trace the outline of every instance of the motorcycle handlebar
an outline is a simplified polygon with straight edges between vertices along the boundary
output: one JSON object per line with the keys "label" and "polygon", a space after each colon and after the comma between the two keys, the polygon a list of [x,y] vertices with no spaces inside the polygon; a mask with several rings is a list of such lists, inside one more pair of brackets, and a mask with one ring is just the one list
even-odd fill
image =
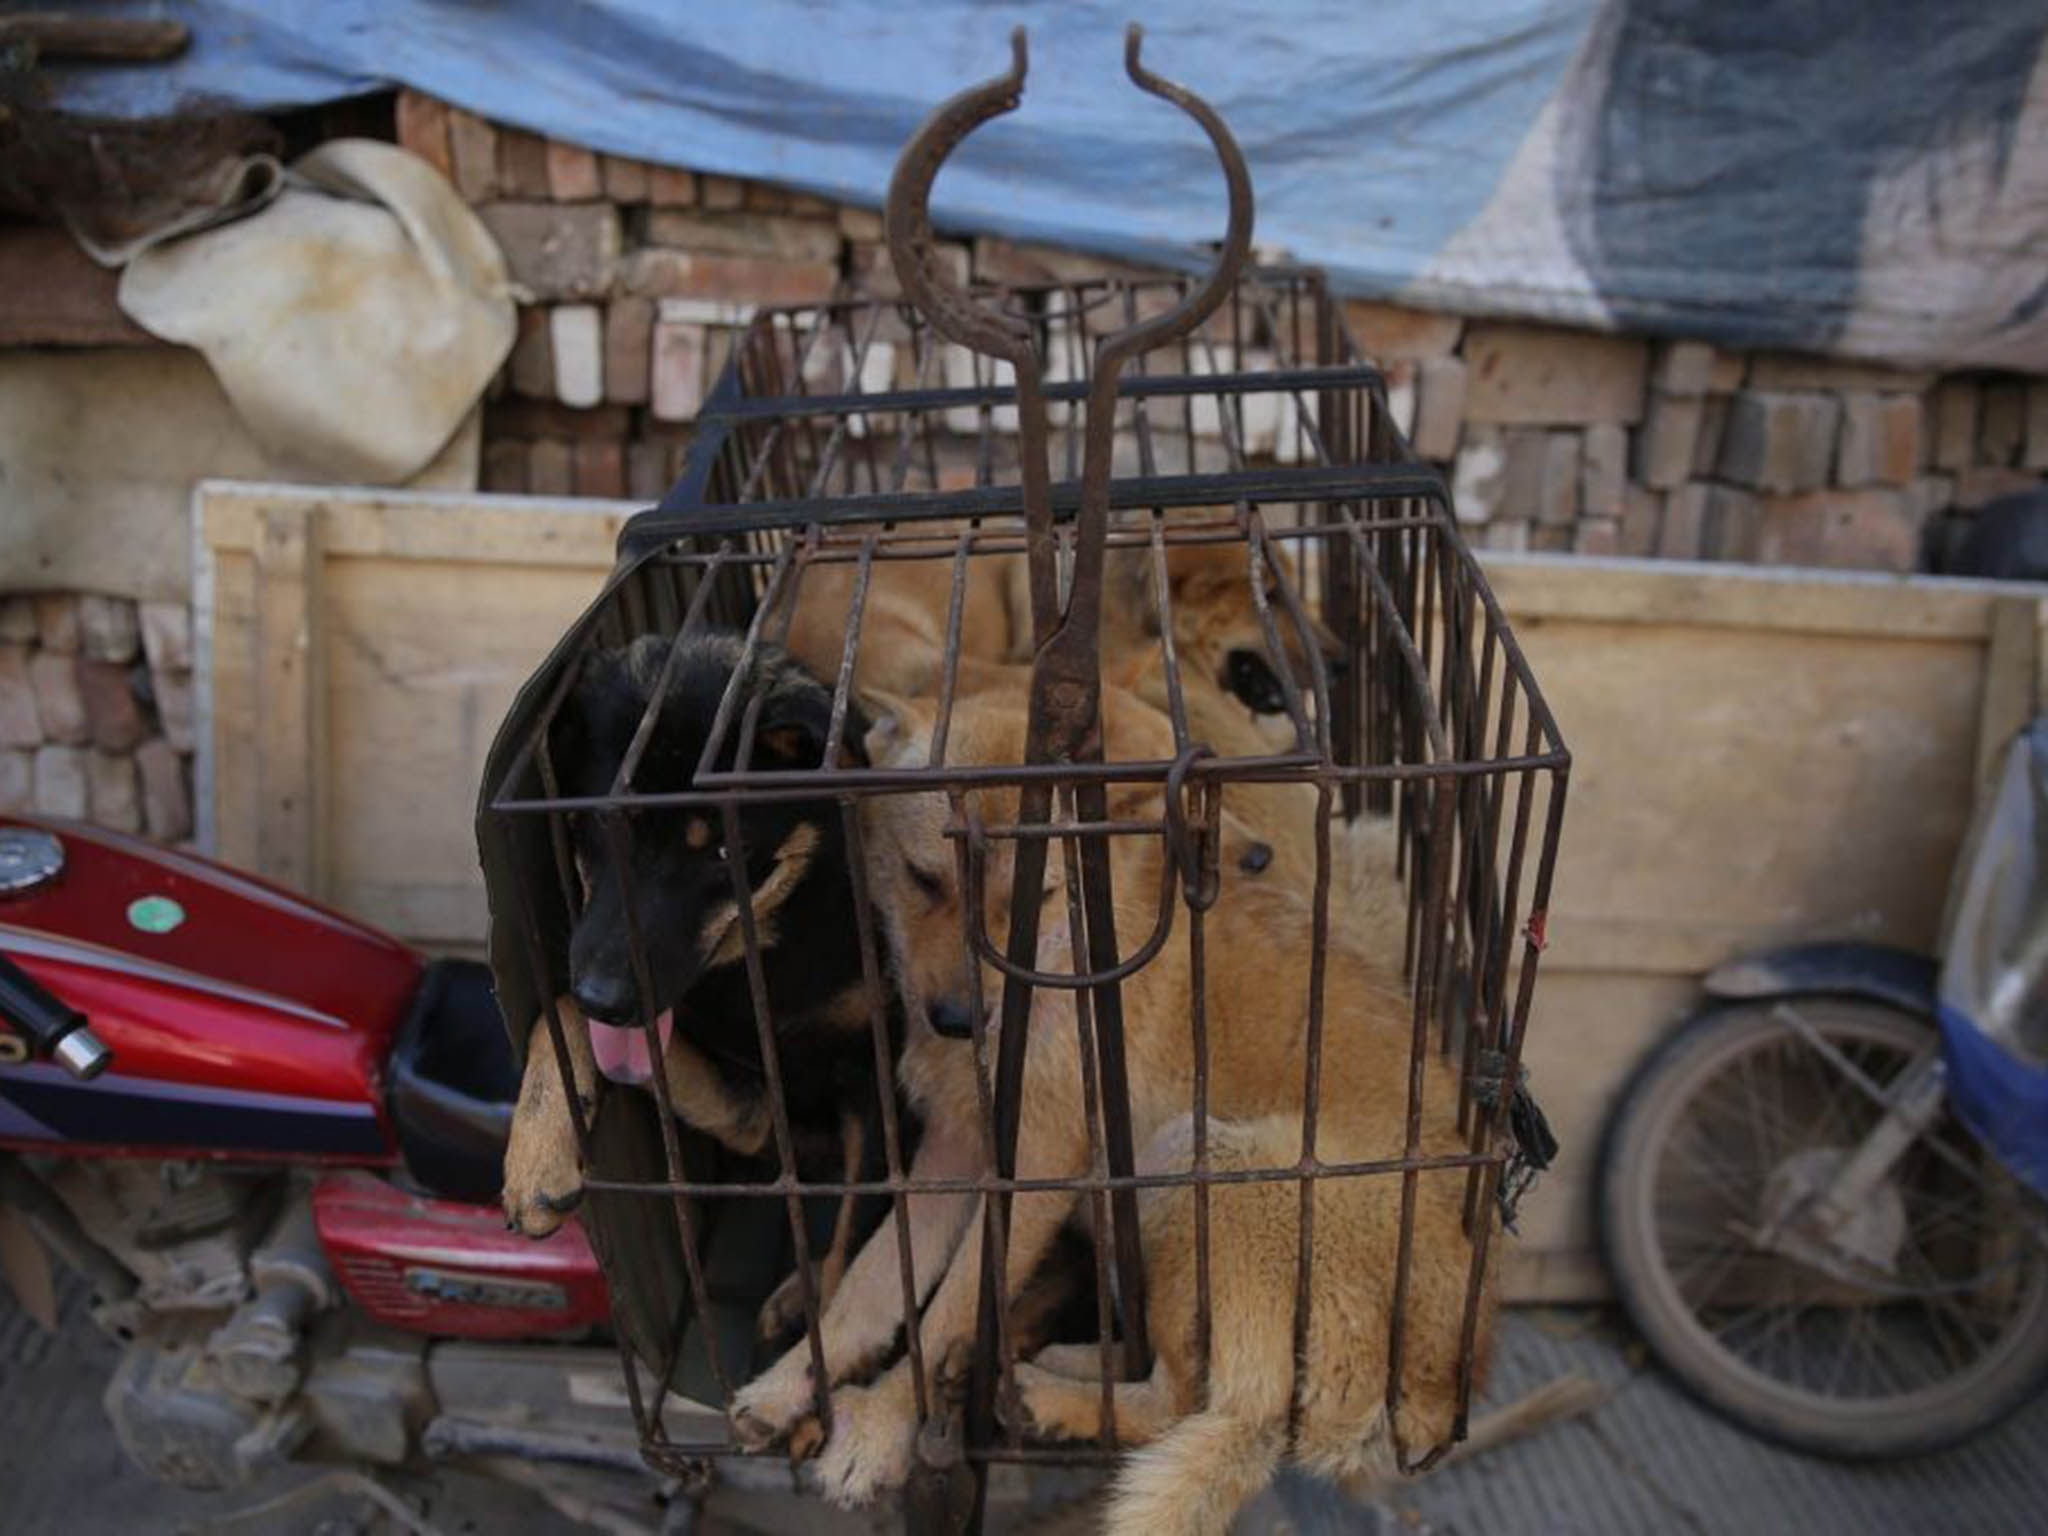
{"label": "motorcycle handlebar", "polygon": [[89,1029],[86,1016],[58,999],[4,953],[0,953],[0,1014],[27,1035],[36,1051],[51,1058],[82,1081],[96,1077],[111,1064],[113,1052]]}

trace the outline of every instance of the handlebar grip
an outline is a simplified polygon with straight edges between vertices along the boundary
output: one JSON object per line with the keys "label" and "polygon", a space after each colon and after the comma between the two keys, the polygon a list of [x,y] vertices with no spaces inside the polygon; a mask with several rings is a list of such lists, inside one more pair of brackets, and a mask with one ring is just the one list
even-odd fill
{"label": "handlebar grip", "polygon": [[79,1078],[88,1079],[105,1070],[112,1060],[112,1052],[88,1029],[85,1015],[57,998],[5,954],[0,952],[0,1014],[28,1036],[37,1052],[53,1059]]}

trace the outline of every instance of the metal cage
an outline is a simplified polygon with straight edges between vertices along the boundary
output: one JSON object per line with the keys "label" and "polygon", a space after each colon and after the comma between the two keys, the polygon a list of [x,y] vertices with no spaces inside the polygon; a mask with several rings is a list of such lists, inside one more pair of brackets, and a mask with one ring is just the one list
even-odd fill
{"label": "metal cage", "polygon": [[[765,1161],[738,1160],[678,1119],[652,1011],[645,1009],[658,1149],[587,1166],[591,1226],[618,1301],[628,1392],[650,1462],[673,1472],[738,1449],[717,1410],[764,1360],[741,1325],[788,1258],[797,1268],[811,1363],[823,1366],[820,1307],[808,1275],[836,1200],[873,1196],[900,1217],[919,1193],[968,1192],[990,1210],[975,1347],[963,1403],[931,1388],[916,1326],[904,1330],[921,1424],[919,1474],[942,1484],[997,1461],[1108,1461],[1115,1445],[1034,1445],[999,1407],[1015,1363],[1000,1255],[1011,1196],[1058,1188],[1087,1209],[1104,1380],[1143,1374],[1147,1341],[1136,1198],[1148,1186],[1193,1187],[1202,1348],[1210,1310],[1209,1191],[1221,1182],[1291,1181],[1301,1192],[1294,1323],[1298,1393],[1319,1180],[1400,1179],[1388,1402],[1397,1397],[1418,1177],[1463,1168],[1468,1262],[1455,1435],[1462,1435],[1495,1207],[1518,1191],[1521,1156],[1509,1125],[1565,801],[1569,757],[1532,674],[1458,529],[1441,476],[1414,458],[1390,417],[1383,377],[1359,355],[1317,273],[1241,269],[1251,201],[1229,137],[1200,104],[1131,62],[1133,79],[1204,121],[1233,186],[1232,233],[1206,277],[1071,284],[998,295],[955,291],[931,261],[922,199],[947,150],[976,123],[1015,104],[1023,75],[1022,43],[1012,75],[948,103],[910,145],[890,196],[890,238],[907,297],[757,314],[736,339],[675,490],[622,536],[620,568],[509,721],[483,794],[498,970],[508,996],[534,999],[563,1072],[567,935],[585,898],[569,837],[573,817],[593,818],[625,849],[648,812],[691,808],[738,848],[750,808],[793,799],[830,805],[857,851],[865,819],[886,796],[944,794],[969,928],[985,929],[974,894],[998,845],[1013,847],[1016,910],[1054,857],[1078,958],[1063,975],[1040,972],[1031,921],[963,934],[1001,998],[970,1021],[986,1165],[971,1179],[919,1180],[910,1170],[894,1073],[902,1042],[875,900],[854,857],[843,912],[859,941],[881,1155],[854,1178],[801,1170],[766,977],[745,855],[729,861],[772,1134]],[[1252,783],[1311,788],[1315,865],[1301,952],[1310,969],[1299,1158],[1252,1171],[1207,1165],[1208,1070],[1205,927],[1238,871],[1219,865],[1221,807]],[[636,790],[633,754],[608,795],[568,795],[551,730],[586,655],[646,634],[664,637],[672,659],[693,636],[725,629],[752,659],[786,635],[809,582],[837,568],[853,593],[828,685],[834,730],[818,767],[765,763],[756,740],[761,704],[735,665],[692,784],[679,793]],[[1405,1142],[1364,1163],[1318,1158],[1318,1077],[1326,1029],[1321,960],[1332,927],[1331,837],[1360,815],[1390,817],[1406,922],[1399,944],[1409,1023]],[[1220,753],[1191,731],[1166,571],[1184,545],[1236,551],[1280,698],[1266,749]],[[893,562],[925,562],[948,573],[947,630],[928,761],[880,767],[841,762],[837,728],[857,704],[869,588]],[[1031,571],[1034,628],[1027,752],[1015,762],[949,763],[948,726],[959,703],[962,598],[976,563],[1021,553]],[[1169,943],[1191,955],[1194,1168],[1136,1172],[1123,996]],[[1162,623],[1145,673],[1163,693],[1174,753],[1123,761],[1101,753],[1097,621],[1104,560],[1143,572]],[[1016,1141],[1032,997],[1049,989],[1072,1001],[1088,1120],[1089,1172],[1068,1180],[1017,1179]],[[1145,933],[1113,931],[1111,844],[1153,839],[1163,853],[1155,919]],[[1417,1128],[1426,1073],[1457,1073],[1461,1154],[1424,1156]],[[1156,785],[1158,813],[1111,818],[1107,793]],[[969,796],[1002,785],[1018,792],[1015,817],[990,823]],[[918,1316],[907,1224],[897,1224],[904,1317]],[[1403,1465],[1427,1465],[1445,1445],[1402,1446]],[[814,1411],[829,1427],[832,1397],[821,1372]],[[643,745],[663,704],[658,691],[635,737]]]}

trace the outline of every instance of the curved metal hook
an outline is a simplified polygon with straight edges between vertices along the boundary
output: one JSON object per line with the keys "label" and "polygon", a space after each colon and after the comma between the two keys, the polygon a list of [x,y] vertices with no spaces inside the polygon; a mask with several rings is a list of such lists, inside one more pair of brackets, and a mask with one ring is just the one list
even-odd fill
{"label": "curved metal hook", "polygon": [[1167,312],[1106,337],[1102,351],[1119,362],[1187,333],[1219,307],[1236,281],[1250,250],[1254,213],[1252,186],[1240,147],[1218,113],[1193,92],[1144,68],[1140,61],[1143,27],[1131,22],[1126,31],[1125,63],[1128,76],[1141,90],[1165,100],[1195,119],[1209,138],[1224,172],[1230,207],[1224,240],[1210,271],[1196,289]]}
{"label": "curved metal hook", "polygon": [[[1019,106],[1028,66],[1026,32],[1021,26],[1012,32],[1012,66],[1007,73],[959,93],[935,109],[907,143],[892,177],[885,210],[885,230],[894,269],[906,295],[940,334],[955,342],[1022,367],[1032,358],[1034,339],[1030,320],[978,303],[946,281],[932,257],[934,235],[929,213],[930,192],[946,159],[976,127]],[[1190,331],[1224,302],[1250,251],[1254,199],[1242,152],[1221,117],[1195,93],[1142,67],[1142,28],[1134,22],[1126,31],[1126,73],[1139,88],[1176,106],[1201,125],[1221,163],[1230,202],[1226,233],[1215,262],[1200,284],[1170,310],[1104,338],[1100,363],[1111,376],[1122,361]]]}
{"label": "curved metal hook", "polygon": [[1022,365],[1031,355],[1032,335],[1029,320],[977,304],[943,279],[933,259],[934,233],[929,214],[929,195],[941,167],[957,146],[979,125],[1018,108],[1028,67],[1026,32],[1020,25],[1011,32],[1012,64],[1008,73],[962,91],[938,106],[916,130],[897,161],[885,203],[885,231],[894,270],[907,298],[943,336],[969,348]]}

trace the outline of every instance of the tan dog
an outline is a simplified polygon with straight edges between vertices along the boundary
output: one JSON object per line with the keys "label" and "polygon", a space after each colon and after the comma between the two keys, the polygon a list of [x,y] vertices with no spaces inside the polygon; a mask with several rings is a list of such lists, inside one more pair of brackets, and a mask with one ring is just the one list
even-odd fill
{"label": "tan dog", "polygon": [[[1248,546],[1234,542],[1169,544],[1166,551],[1166,587],[1192,734],[1224,755],[1253,756],[1292,750],[1296,736],[1254,594]],[[1169,708],[1160,641],[1164,626],[1152,551],[1140,545],[1114,548],[1107,557],[1101,639],[1105,681],[1122,685],[1163,713]],[[1269,567],[1260,571],[1269,616],[1280,642],[1286,671],[1292,676],[1312,717],[1310,644],[1333,674],[1343,651],[1333,634],[1310,611],[1307,616],[1308,644],[1282,601],[1278,579]],[[1296,564],[1288,551],[1277,550],[1278,559],[1293,579]]]}
{"label": "tan dog", "polygon": [[[1127,1439],[1170,1433],[1124,1482],[1121,1530],[1214,1530],[1287,1452],[1323,1470],[1373,1470],[1387,1463],[1385,1389],[1392,1232],[1398,1177],[1331,1182],[1319,1190],[1309,1378],[1299,1439],[1285,1443],[1292,1364],[1291,1316],[1296,1184],[1217,1191],[1211,1201],[1217,1344],[1211,1408],[1191,1418],[1204,1368],[1192,1353],[1188,1195],[1174,1190],[1146,1198],[1144,1227],[1159,1359],[1152,1379],[1116,1389]],[[1216,1157],[1223,1166],[1290,1165],[1300,1153],[1307,986],[1307,913],[1296,881],[1239,877],[1208,916],[1210,1080]],[[901,1084],[932,1125],[950,1130],[921,1147],[914,1176],[955,1177],[982,1172],[971,1049],[929,1031],[929,1010],[971,996],[992,1011],[999,981],[962,972],[960,890],[943,830],[951,812],[940,795],[903,795],[869,802],[868,873],[909,1015]],[[1395,973],[1370,958],[1387,940],[1362,945],[1334,923],[1327,954],[1322,1156],[1332,1160],[1398,1157],[1403,1145],[1410,1010]],[[1449,1434],[1468,1250],[1459,1223],[1462,1174],[1421,1177],[1400,1434],[1417,1451]],[[1123,986],[1133,1132],[1154,1167],[1185,1166],[1192,1075],[1187,946],[1173,941]],[[1087,1171],[1089,1153],[1071,993],[1041,989],[1034,995],[1018,1145],[1020,1178],[1073,1178]],[[973,1334],[981,1246],[980,1213],[970,1195],[914,1197],[910,1217],[928,1370],[957,1359]],[[916,1424],[908,1362],[898,1362],[869,1387],[834,1391],[834,1429],[819,1466],[828,1494],[858,1504],[907,1476]],[[825,1361],[835,1387],[889,1354],[903,1320],[892,1231],[882,1230],[860,1251],[823,1323]],[[736,1396],[734,1422],[743,1444],[763,1446],[796,1427],[809,1411],[808,1355],[794,1350]],[[1113,856],[1119,933],[1128,945],[1153,926],[1162,853],[1156,837],[1117,839]],[[968,700],[953,720],[956,761],[1019,762],[1024,718],[1015,701]],[[1069,1193],[1027,1192],[1014,1197],[1007,1259],[1011,1287],[1024,1281],[1076,1203]],[[1025,1378],[1027,1411],[1050,1434],[1091,1432],[1090,1389],[1042,1367]],[[1109,750],[1127,760],[1158,755],[1163,720],[1113,692],[1104,701]],[[1456,1088],[1439,1064],[1425,1107],[1424,1152],[1449,1149]],[[879,761],[920,762],[927,743],[915,721],[878,725],[869,748]],[[987,920],[997,943],[1007,928],[1007,842],[989,855]],[[1040,967],[1071,965],[1063,901],[1043,908]],[[1158,789],[1133,786],[1114,796],[1111,815],[1157,813]],[[1014,813],[1014,792],[980,791],[973,798],[991,824]]]}
{"label": "tan dog", "polygon": [[[939,556],[871,562],[855,678],[859,687],[909,697],[937,697],[940,685],[950,606],[954,560]],[[1028,655],[1031,626],[1023,556],[1002,554],[971,557],[966,563],[959,648],[962,691],[975,688],[985,669]],[[807,566],[798,587],[785,646],[829,687],[835,681],[843,654],[846,622],[859,574],[856,563],[832,560]],[[929,550],[942,551],[954,527],[943,523],[933,527]]]}

